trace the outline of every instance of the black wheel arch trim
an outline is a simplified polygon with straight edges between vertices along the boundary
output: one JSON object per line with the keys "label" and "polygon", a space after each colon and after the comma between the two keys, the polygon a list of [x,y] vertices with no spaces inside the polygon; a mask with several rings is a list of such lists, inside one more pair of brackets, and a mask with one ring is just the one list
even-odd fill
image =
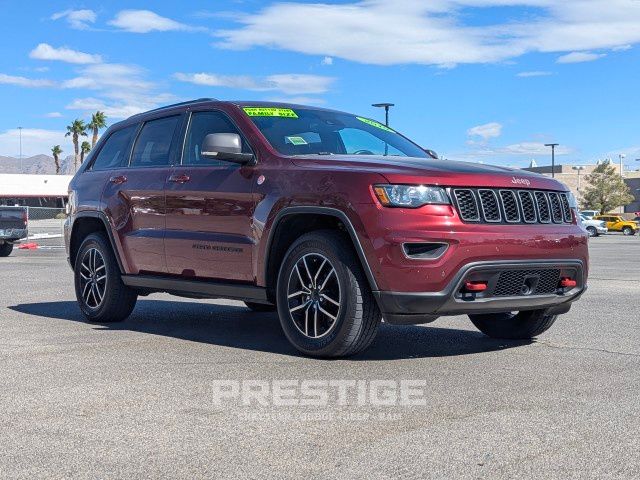
{"label": "black wheel arch trim", "polygon": [[364,271],[372,291],[378,291],[377,283],[366,257],[361,242],[351,221],[347,215],[341,210],[332,207],[310,206],[294,206],[282,208],[277,214],[270,229],[265,252],[264,275],[263,279],[266,286],[268,283],[268,269],[274,236],[279,224],[286,216],[298,214],[316,214],[330,216],[339,219],[345,226],[355,248]]}
{"label": "black wheel arch trim", "polygon": [[[102,221],[119,268],[121,274],[125,273],[123,265],[121,261],[118,249],[117,249],[111,226],[106,215],[102,212],[89,210],[90,211],[83,211],[79,212],[74,216],[73,223],[71,227],[71,233],[70,238],[72,238],[74,230],[75,229],[77,220],[84,218],[96,218]],[[68,258],[72,267],[75,265],[75,259]]]}

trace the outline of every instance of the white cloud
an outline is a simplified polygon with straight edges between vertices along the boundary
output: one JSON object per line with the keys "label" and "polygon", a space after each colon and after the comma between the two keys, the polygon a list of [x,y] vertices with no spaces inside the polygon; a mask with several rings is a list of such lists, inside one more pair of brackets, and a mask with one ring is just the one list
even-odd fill
{"label": "white cloud", "polygon": [[95,90],[108,90],[117,89],[123,92],[142,93],[153,88],[153,84],[143,78],[144,70],[135,65],[115,64],[105,64],[89,65],[81,69],[79,76],[67,80],[62,84],[63,88],[81,88]]}
{"label": "white cloud", "polygon": [[548,76],[553,75],[553,72],[547,71],[528,71],[524,72],[520,72],[515,76],[525,78],[535,77]]}
{"label": "white cloud", "polygon": [[[484,63],[503,62],[530,52],[564,52],[603,49],[640,42],[640,2],[631,0],[435,0],[430,2],[415,0],[361,0],[348,3],[274,3],[256,13],[238,17],[239,28],[219,30],[215,33],[222,47],[236,49],[264,47],[288,50],[307,54],[337,57],[368,64],[389,65],[413,63],[450,66],[462,63]],[[530,7],[514,10],[511,17],[486,25],[465,25],[468,11],[474,10],[474,14],[495,6],[511,6]]]}
{"label": "white cloud", "polygon": [[89,28],[91,24],[95,23],[97,15],[93,10],[86,9],[78,10],[71,10],[71,9],[56,13],[51,16],[51,20],[58,20],[64,18],[71,27],[72,28],[80,30],[84,30]]}
{"label": "white cloud", "polygon": [[[22,151],[24,156],[31,156],[49,152],[53,145],[60,144],[65,152],[71,152],[72,148],[67,138],[64,131],[40,129],[35,129],[23,128],[21,133],[22,139]],[[20,132],[17,128],[0,132],[0,155],[9,156],[17,156],[20,148]]]}
{"label": "white cloud", "polygon": [[328,56],[326,56],[322,59],[321,64],[327,66],[333,65],[333,58]]}
{"label": "white cloud", "polygon": [[94,64],[99,63],[103,60],[100,55],[89,54],[64,47],[57,48],[45,43],[41,43],[29,53],[30,58],[42,60],[53,60],[76,64]]}
{"label": "white cloud", "polygon": [[32,79],[20,76],[15,76],[4,74],[0,74],[0,84],[4,84],[25,87],[51,87],[56,85],[53,81],[44,79]]}
{"label": "white cloud", "polygon": [[304,96],[292,96],[290,97],[272,97],[267,99],[267,101],[275,102],[280,103],[286,103],[304,105],[322,105],[326,103],[324,99],[314,97]]}
{"label": "white cloud", "polygon": [[61,118],[62,116],[63,115],[59,112],[49,112],[44,115],[45,118]]}
{"label": "white cloud", "polygon": [[578,63],[594,61],[607,55],[603,54],[600,54],[588,52],[573,52],[561,56],[557,59],[557,63],[564,64]]}
{"label": "white cloud", "polygon": [[192,31],[200,29],[173,20],[169,18],[161,16],[150,10],[123,10],[118,12],[115,18],[108,23],[113,26],[125,31],[135,33],[148,33],[154,31]]}
{"label": "white cloud", "polygon": [[492,138],[496,138],[500,136],[502,132],[502,125],[496,122],[493,122],[481,125],[470,128],[467,132],[467,136],[476,136],[481,138],[486,141]]}
{"label": "white cloud", "polygon": [[615,52],[622,51],[626,51],[632,49],[632,45],[626,44],[628,45],[623,45],[617,46],[612,48],[612,51],[617,51]]}
{"label": "white cloud", "polygon": [[280,74],[272,75],[262,78],[255,78],[250,76],[240,75],[233,76],[210,73],[175,73],[174,78],[180,81],[201,85],[213,87],[223,87],[241,89],[256,91],[280,91],[288,95],[317,94],[326,92],[335,79],[330,77],[316,75],[302,74]]}

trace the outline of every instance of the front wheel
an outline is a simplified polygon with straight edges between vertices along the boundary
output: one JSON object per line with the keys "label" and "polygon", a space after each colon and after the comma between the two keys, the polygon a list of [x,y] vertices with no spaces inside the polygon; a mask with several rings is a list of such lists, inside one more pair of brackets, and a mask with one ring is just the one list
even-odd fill
{"label": "front wheel", "polygon": [[367,348],[373,340],[381,320],[381,315],[361,266],[350,242],[339,232],[327,230],[305,234],[293,244],[285,256],[278,275],[277,292],[277,306],[282,328],[288,340],[301,352],[316,357],[341,357],[353,355]]}
{"label": "front wheel", "polygon": [[623,230],[623,234],[627,236],[630,236],[635,235],[636,231],[632,228],[630,227],[624,227]]}
{"label": "front wheel", "polygon": [[128,317],[135,306],[137,299],[137,292],[123,284],[117,262],[109,241],[103,233],[95,233],[86,237],[80,247],[74,266],[76,297],[81,310],[85,317],[92,322],[106,323],[122,321]]}
{"label": "front wheel", "polygon": [[598,235],[597,229],[595,227],[591,226],[590,226],[586,228],[586,229],[590,237],[597,237]]}
{"label": "front wheel", "polygon": [[11,243],[5,242],[1,244],[0,245],[0,257],[5,257],[9,256],[12,252],[13,248],[13,244]]}
{"label": "front wheel", "polygon": [[469,315],[470,320],[480,331],[491,338],[502,339],[531,339],[541,334],[550,328],[559,316],[546,314],[546,310],[534,310],[532,311],[523,311],[515,313],[508,312],[504,313]]}

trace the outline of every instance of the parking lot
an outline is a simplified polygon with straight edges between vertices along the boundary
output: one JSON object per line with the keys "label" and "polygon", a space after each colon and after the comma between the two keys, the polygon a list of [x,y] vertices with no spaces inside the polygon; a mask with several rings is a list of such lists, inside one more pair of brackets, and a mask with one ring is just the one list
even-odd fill
{"label": "parking lot", "polygon": [[[398,327],[383,325],[371,349],[348,360],[324,361],[300,357],[283,337],[276,314],[253,314],[239,302],[187,300],[160,294],[140,299],[129,321],[109,326],[85,324],[75,303],[72,276],[62,249],[16,250],[11,257],[1,259],[0,332],[0,478],[66,477],[105,478],[157,477],[398,478],[511,478],[522,476],[545,478],[639,478],[640,468],[640,238],[617,235],[591,239],[591,274],[589,291],[551,330],[532,343],[497,341],[481,336],[465,317],[442,318],[430,325]],[[346,406],[332,398],[323,406],[246,405],[233,399],[217,404],[213,387],[218,380],[243,382],[247,380],[424,381],[424,405],[382,405],[350,400]]]}

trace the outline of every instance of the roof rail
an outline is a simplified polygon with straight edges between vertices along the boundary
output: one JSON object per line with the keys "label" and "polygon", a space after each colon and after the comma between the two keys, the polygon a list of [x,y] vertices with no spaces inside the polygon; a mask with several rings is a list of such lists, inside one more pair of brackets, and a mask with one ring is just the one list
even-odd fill
{"label": "roof rail", "polygon": [[131,117],[135,117],[153,112],[159,111],[176,107],[193,104],[205,102],[218,101],[214,98],[199,98],[197,99],[191,100],[172,104],[160,107],[136,114]]}

